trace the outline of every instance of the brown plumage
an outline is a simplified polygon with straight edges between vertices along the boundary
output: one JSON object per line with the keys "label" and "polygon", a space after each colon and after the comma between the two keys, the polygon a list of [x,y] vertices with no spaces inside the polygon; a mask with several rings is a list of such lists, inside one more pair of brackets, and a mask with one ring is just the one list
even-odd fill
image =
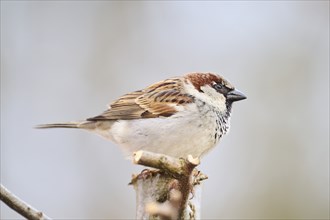
{"label": "brown plumage", "polygon": [[182,85],[182,81],[178,78],[166,79],[168,80],[161,81],[150,86],[145,89],[126,94],[121,97],[116,101],[109,105],[109,109],[100,115],[87,119],[88,121],[107,120],[117,120],[121,119],[124,120],[144,118],[168,117],[172,115],[178,111],[175,108],[176,105],[184,105],[190,103],[192,103],[194,99],[193,96],[183,93]]}

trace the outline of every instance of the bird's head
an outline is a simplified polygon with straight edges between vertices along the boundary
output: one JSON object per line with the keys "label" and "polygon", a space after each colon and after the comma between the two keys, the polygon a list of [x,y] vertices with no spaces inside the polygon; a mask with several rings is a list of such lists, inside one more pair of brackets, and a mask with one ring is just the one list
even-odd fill
{"label": "bird's head", "polygon": [[225,114],[230,113],[232,104],[234,102],[242,100],[248,98],[238,90],[230,83],[223,77],[213,73],[189,73],[184,76],[184,80],[186,85],[186,91],[197,99],[198,99],[216,108],[220,112]]}

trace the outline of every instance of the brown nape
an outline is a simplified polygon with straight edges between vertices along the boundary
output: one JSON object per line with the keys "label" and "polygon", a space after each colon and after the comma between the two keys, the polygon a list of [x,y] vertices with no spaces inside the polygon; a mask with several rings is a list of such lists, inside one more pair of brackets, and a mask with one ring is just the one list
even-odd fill
{"label": "brown nape", "polygon": [[190,73],[185,76],[185,78],[189,79],[197,90],[201,92],[201,86],[208,85],[212,85],[213,82],[220,83],[224,85],[229,88],[233,88],[233,86],[227,81],[222,77],[216,74],[210,73]]}

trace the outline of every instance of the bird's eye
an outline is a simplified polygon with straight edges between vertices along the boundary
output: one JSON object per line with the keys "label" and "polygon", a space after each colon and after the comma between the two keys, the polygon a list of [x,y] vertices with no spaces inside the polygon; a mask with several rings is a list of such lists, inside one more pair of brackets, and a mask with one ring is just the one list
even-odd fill
{"label": "bird's eye", "polygon": [[213,86],[215,90],[220,91],[223,89],[223,85],[219,83],[215,83]]}

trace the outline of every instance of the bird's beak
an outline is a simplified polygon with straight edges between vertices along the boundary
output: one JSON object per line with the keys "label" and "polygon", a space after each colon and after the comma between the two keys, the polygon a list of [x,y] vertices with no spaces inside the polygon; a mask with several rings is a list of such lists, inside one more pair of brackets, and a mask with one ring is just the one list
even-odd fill
{"label": "bird's beak", "polygon": [[243,93],[235,89],[236,90],[233,90],[227,93],[227,100],[234,102],[236,101],[243,100],[247,98]]}

